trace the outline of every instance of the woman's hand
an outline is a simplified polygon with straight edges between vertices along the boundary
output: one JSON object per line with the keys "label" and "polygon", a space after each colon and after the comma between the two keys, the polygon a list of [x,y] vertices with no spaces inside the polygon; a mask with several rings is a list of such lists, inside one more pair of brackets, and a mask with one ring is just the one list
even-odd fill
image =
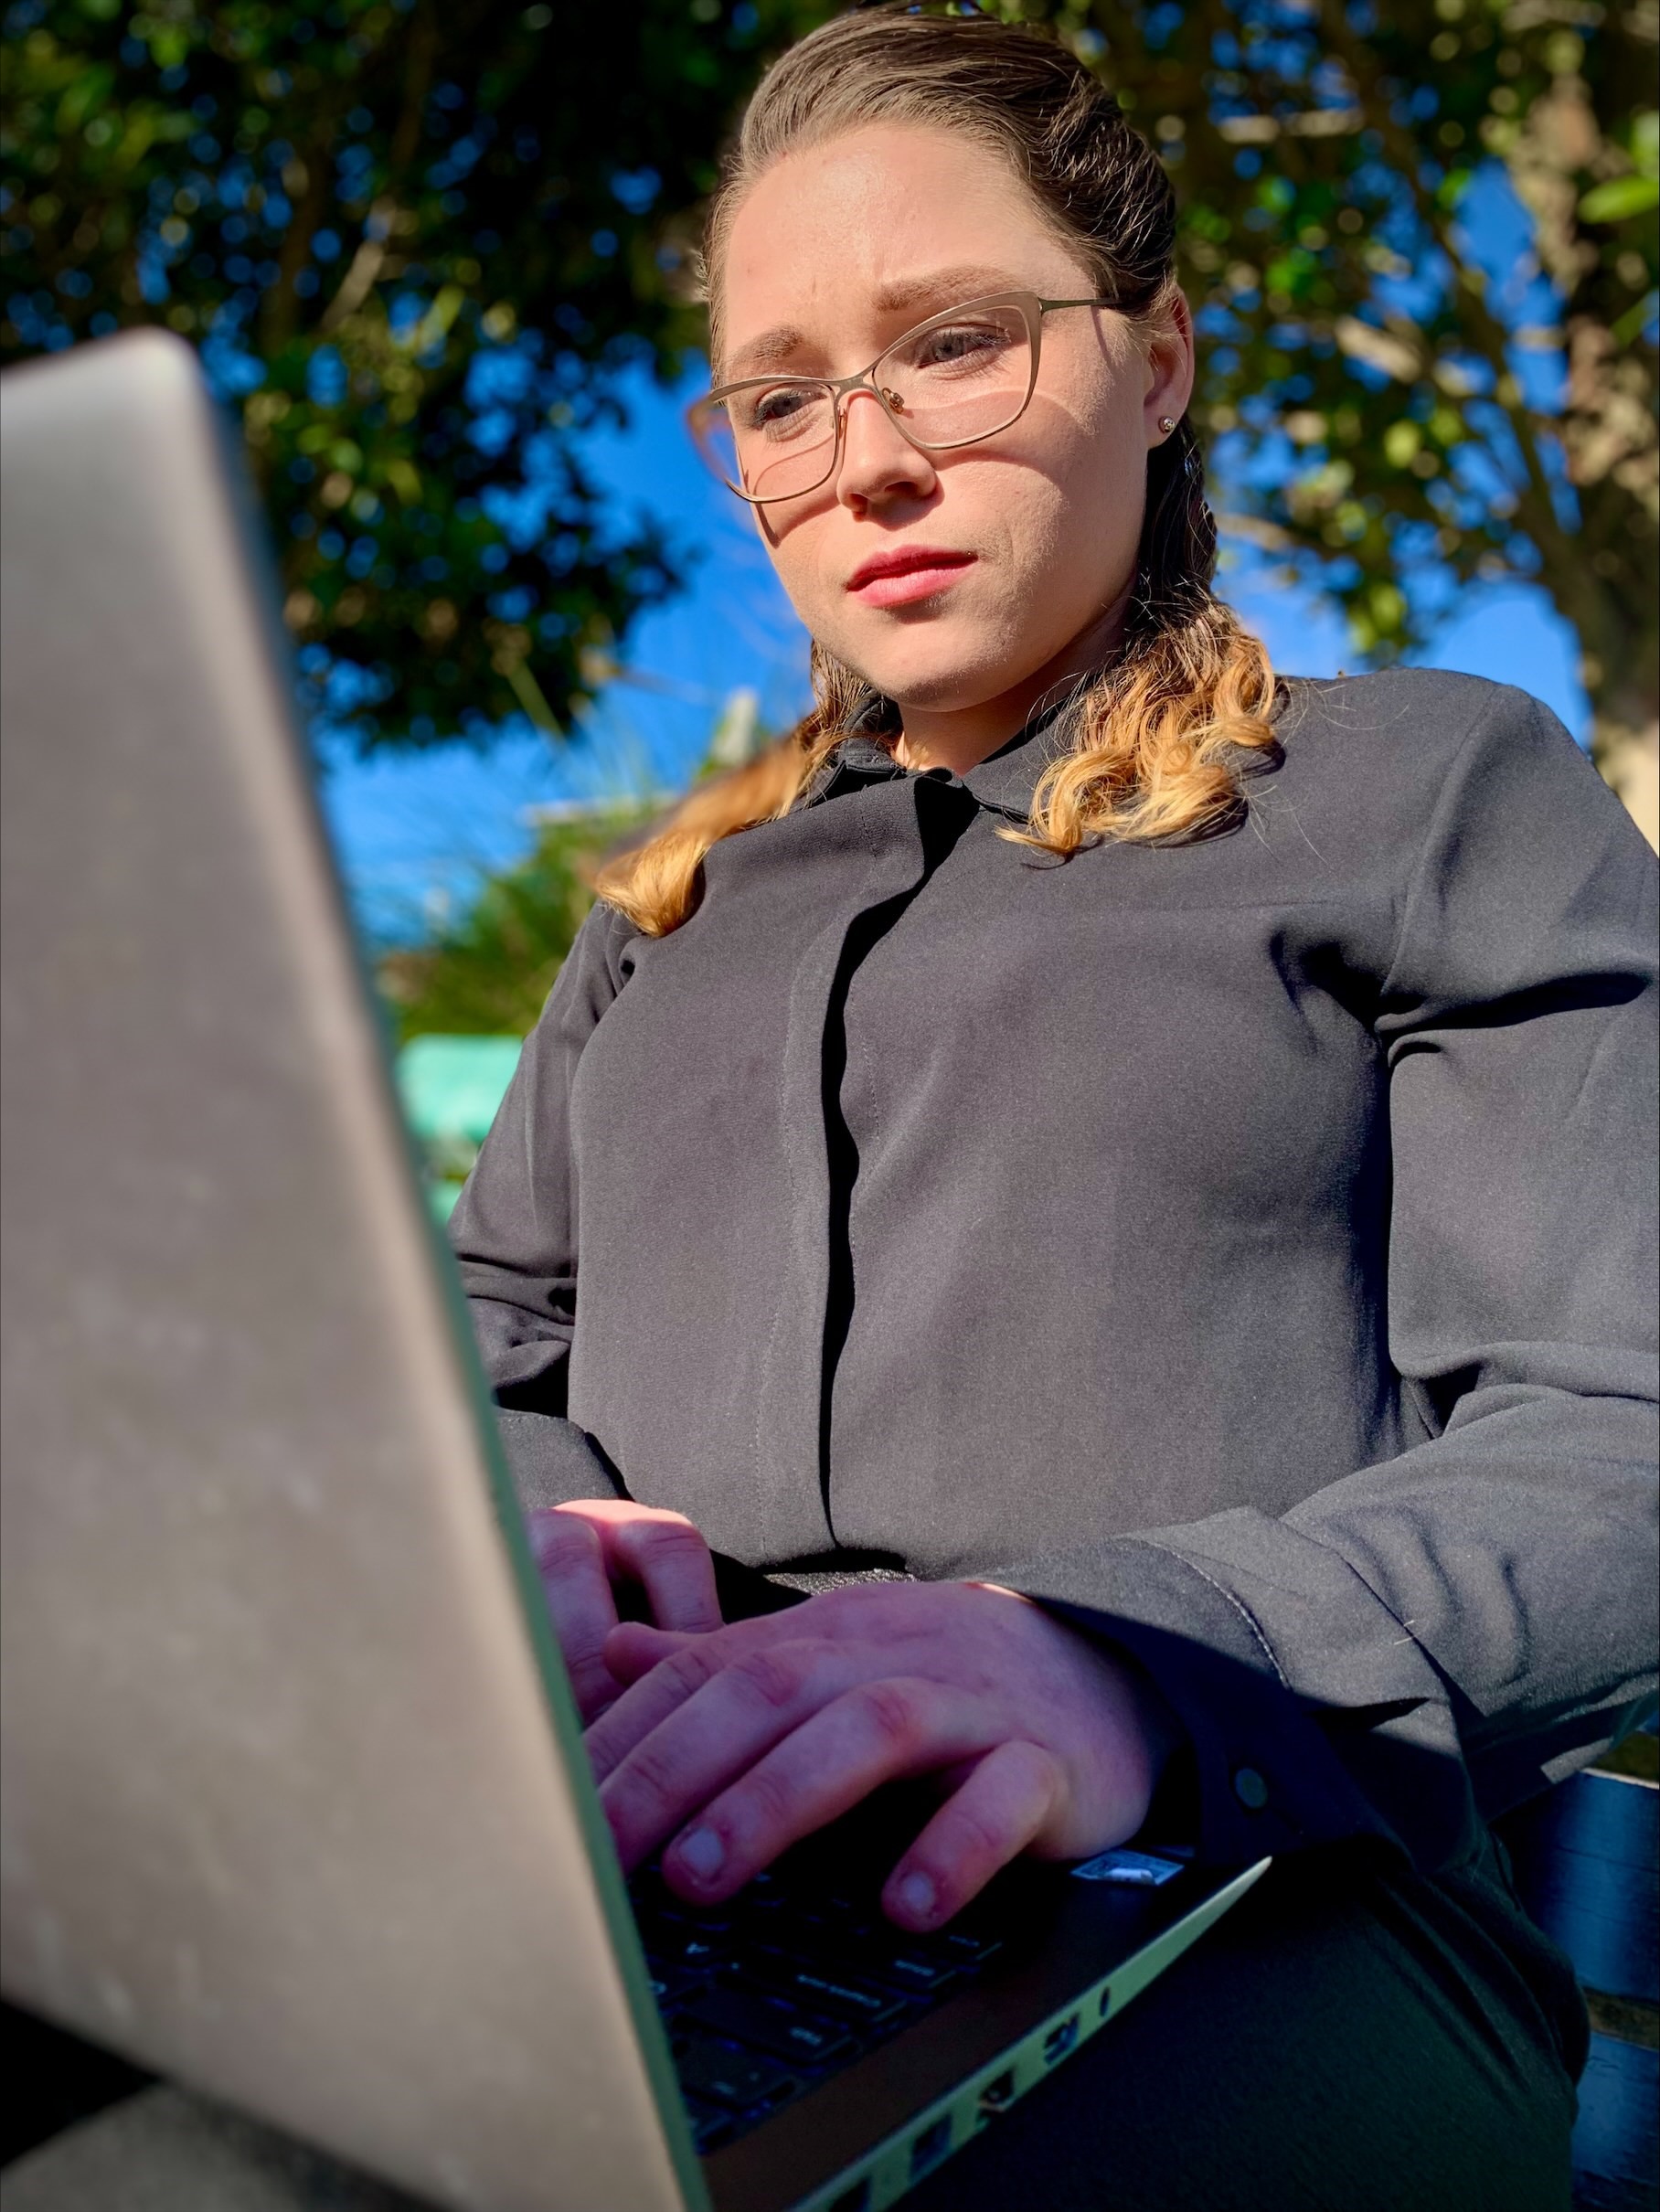
{"label": "woman's hand", "polygon": [[664,1844],[664,1877],[683,1899],[707,1903],[725,1898],[793,1843],[841,1814],[882,1782],[932,1772],[952,1792],[895,1867],[881,1895],[888,1917],[916,1930],[940,1926],[1019,1853],[1056,1858],[1089,1856],[1120,1842],[1143,1824],[1162,1763],[1179,1739],[1180,1727],[1153,1686],[1027,1600],[988,1583],[916,1583],[838,1589],[785,1611],[693,1637],[623,1623],[605,1640],[605,1665],[631,1686],[588,1732],[588,1747],[623,1866],[631,1869]]}
{"label": "woman's hand", "polygon": [[620,1582],[641,1588],[659,1629],[696,1634],[720,1628],[721,1618],[710,1551],[699,1530],[684,1515],[618,1500],[582,1500],[528,1513],[529,1538],[583,1724],[591,1723],[621,1696],[622,1687],[601,1656],[608,1634],[620,1623],[614,1590]]}

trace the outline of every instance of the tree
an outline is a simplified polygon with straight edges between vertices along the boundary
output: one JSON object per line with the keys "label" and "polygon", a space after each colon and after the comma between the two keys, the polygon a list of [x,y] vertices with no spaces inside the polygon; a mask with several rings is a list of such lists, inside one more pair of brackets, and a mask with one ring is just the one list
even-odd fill
{"label": "tree", "polygon": [[619,805],[544,823],[529,856],[485,877],[468,909],[424,946],[393,951],[382,957],[376,973],[399,1043],[423,1034],[525,1036],[533,1025],[593,899],[592,874],[607,852],[650,825],[650,810]]}
{"label": "tree", "polygon": [[[1656,13],[1651,0],[1004,0],[1005,15],[1052,21],[1165,153],[1181,197],[1181,272],[1204,339],[1195,409],[1240,511],[1229,518],[1344,606],[1358,653],[1376,664],[1423,644],[1457,592],[1472,581],[1521,577],[1542,585],[1579,636],[1600,761],[1632,802],[1652,780],[1660,709],[1660,475],[1656,464]],[[1470,222],[1484,197],[1491,218],[1517,217],[1515,249],[1484,267]]]}
{"label": "tree", "polygon": [[[194,0],[12,0],[5,16],[3,215],[11,271],[0,353],[25,354],[136,320],[187,330],[239,407],[280,543],[288,609],[314,702],[356,719],[364,743],[487,735],[515,714],[556,729],[613,669],[633,613],[674,589],[686,558],[650,526],[618,534],[581,472],[575,438],[617,405],[617,377],[636,360],[674,376],[702,338],[682,270],[721,134],[769,56],[835,11],[835,0],[631,0],[627,7],[505,6],[496,0],[236,0],[209,10]],[[1657,224],[1655,0],[985,0],[1006,16],[1053,22],[1165,153],[1181,196],[1180,270],[1205,338],[1195,411],[1237,510],[1229,519],[1345,608],[1359,657],[1379,663],[1423,644],[1461,589],[1512,575],[1540,583],[1579,635],[1604,771],[1628,791],[1651,767],[1660,715],[1655,394]],[[1484,267],[1469,218],[1484,200],[1517,215],[1516,249]]]}
{"label": "tree", "polygon": [[[596,870],[608,855],[647,835],[665,815],[661,793],[623,794],[593,803],[577,803],[542,810],[535,845],[527,856],[484,877],[463,913],[436,931],[427,945],[392,949],[378,962],[377,978],[400,1044],[429,1034],[479,1036],[525,1035],[530,1029],[591,903]],[[761,722],[757,693],[739,686],[725,698],[694,781],[700,781],[750,759],[778,734]]]}
{"label": "tree", "polygon": [[674,590],[685,563],[656,525],[623,528],[601,510],[575,441],[596,420],[621,418],[617,379],[634,362],[677,375],[702,326],[676,284],[675,218],[708,191],[719,133],[759,66],[761,22],[744,0],[646,0],[583,8],[484,0],[235,0],[212,7],[192,0],[12,0],[5,14],[0,211],[7,264],[0,357],[16,358],[139,323],[162,322],[197,343],[219,389],[238,406],[278,548],[286,608],[312,708],[355,728],[362,744],[487,736],[512,716],[557,731],[605,676],[633,613]]}
{"label": "tree", "polygon": [[[1052,21],[1165,153],[1182,204],[1178,259],[1204,336],[1195,409],[1237,510],[1226,517],[1344,607],[1359,657],[1381,663],[1423,644],[1456,591],[1512,575],[1542,584],[1580,636],[1603,769],[1650,827],[1656,695],[1655,218],[1655,16],[1582,0],[1398,0],[1386,16],[1354,0],[1197,0],[1184,8],[1107,0],[995,0],[1007,17]],[[404,1010],[408,1024],[485,1027],[507,1014],[484,976],[489,909],[529,891],[538,856],[484,888],[478,931],[465,919],[437,950],[429,974],[443,986]],[[1506,265],[1478,263],[1467,229],[1477,197],[1498,184],[1517,212],[1519,236]],[[805,6],[802,27],[831,11]]]}

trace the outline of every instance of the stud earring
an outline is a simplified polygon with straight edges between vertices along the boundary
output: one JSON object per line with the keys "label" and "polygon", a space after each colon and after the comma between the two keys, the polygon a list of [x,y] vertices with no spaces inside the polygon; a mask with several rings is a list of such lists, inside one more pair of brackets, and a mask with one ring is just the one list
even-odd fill
{"label": "stud earring", "polygon": [[1173,432],[1176,427],[1176,420],[1167,415],[1159,417],[1158,426],[1162,431],[1167,435]]}

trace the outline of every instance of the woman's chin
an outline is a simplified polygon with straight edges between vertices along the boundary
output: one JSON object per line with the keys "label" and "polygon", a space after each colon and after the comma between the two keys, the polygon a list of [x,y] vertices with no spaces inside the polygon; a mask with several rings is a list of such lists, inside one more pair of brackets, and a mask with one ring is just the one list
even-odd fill
{"label": "woman's chin", "polygon": [[916,633],[905,640],[851,641],[844,657],[881,692],[903,707],[943,714],[971,708],[997,695],[1006,686],[995,662],[987,658],[985,635],[970,626],[942,622],[923,633]]}

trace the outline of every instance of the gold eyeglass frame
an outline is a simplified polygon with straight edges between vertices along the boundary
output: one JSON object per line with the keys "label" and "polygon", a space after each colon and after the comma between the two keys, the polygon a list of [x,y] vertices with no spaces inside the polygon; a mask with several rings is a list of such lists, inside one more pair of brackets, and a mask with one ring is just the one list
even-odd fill
{"label": "gold eyeglass frame", "polygon": [[[726,487],[750,505],[776,504],[806,496],[834,477],[840,462],[846,413],[845,399],[859,388],[872,392],[890,421],[914,448],[927,452],[955,450],[995,436],[1017,420],[1029,403],[1038,374],[1043,316],[1051,311],[1080,305],[1112,307],[1118,303],[1112,298],[1045,299],[1030,291],[1020,290],[975,297],[930,316],[889,342],[864,370],[838,379],[791,375],[786,371],[740,379],[713,388],[686,407],[684,418],[701,457]],[[874,381],[875,373],[889,356],[934,326],[944,324],[974,309],[1016,306],[1026,322],[1030,355],[1030,371],[1027,391],[1007,420],[967,439],[929,442],[914,436],[900,419],[891,396]],[[835,426],[830,459],[823,475],[813,484],[782,495],[754,495],[734,484],[717,459],[708,435],[708,420],[716,406],[736,393],[781,384],[815,386],[830,395]]]}

